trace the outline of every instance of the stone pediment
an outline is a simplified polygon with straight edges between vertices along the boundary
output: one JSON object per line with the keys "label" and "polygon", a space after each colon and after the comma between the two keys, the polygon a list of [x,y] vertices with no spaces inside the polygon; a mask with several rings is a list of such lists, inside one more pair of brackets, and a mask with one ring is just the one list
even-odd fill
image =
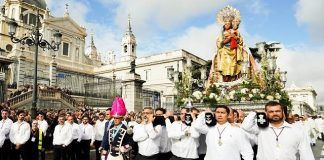
{"label": "stone pediment", "polygon": [[50,18],[45,20],[45,22],[46,24],[55,26],[55,28],[58,28],[60,30],[65,30],[71,32],[80,34],[84,36],[86,36],[86,29],[77,24],[74,20],[69,17],[61,17],[57,18]]}

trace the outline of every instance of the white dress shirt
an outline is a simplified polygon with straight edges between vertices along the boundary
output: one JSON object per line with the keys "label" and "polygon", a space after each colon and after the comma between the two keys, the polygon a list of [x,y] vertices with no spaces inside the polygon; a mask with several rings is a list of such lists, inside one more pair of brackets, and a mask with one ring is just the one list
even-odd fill
{"label": "white dress shirt", "polygon": [[74,141],[76,138],[79,143],[81,140],[82,132],[80,128],[79,124],[73,122],[72,127],[72,138]]}
{"label": "white dress shirt", "polygon": [[0,122],[0,149],[4,143],[5,140],[8,139],[9,139],[9,135],[10,129],[13,123],[11,119],[7,118],[6,120],[2,119]]}
{"label": "white dress shirt", "polygon": [[[251,133],[257,134],[258,138],[258,147],[257,160],[296,160],[297,152],[299,155],[301,160],[314,160],[314,156],[312,152],[311,148],[305,132],[301,131],[299,127],[290,124],[286,122],[282,123],[284,124],[278,128],[277,128],[269,124],[269,127],[262,129],[257,126],[255,119],[256,113],[252,111],[245,119],[242,124],[242,128],[247,131]],[[278,135],[278,143],[276,140],[277,137],[276,134]]]}
{"label": "white dress shirt", "polygon": [[10,141],[14,144],[24,144],[28,141],[30,137],[30,133],[31,131],[30,126],[27,122],[23,121],[24,122],[20,122],[16,121],[18,122],[13,123],[11,127],[9,135],[10,139]]}
{"label": "white dress shirt", "polygon": [[206,153],[205,160],[226,159],[233,160],[241,160],[240,154],[244,160],[253,160],[253,151],[251,145],[248,140],[244,132],[241,128],[234,126],[227,122],[221,125],[218,122],[215,126],[209,127],[205,124],[205,116],[204,112],[198,116],[197,120],[192,123],[193,127],[203,134],[206,134],[206,143],[207,149]]}
{"label": "white dress shirt", "polygon": [[167,131],[166,126],[162,126],[162,130],[160,142],[160,148],[159,146],[160,153],[166,153],[171,151],[171,140],[168,136],[168,132]]}
{"label": "white dress shirt", "polygon": [[138,142],[139,154],[143,155],[144,156],[152,156],[159,153],[160,140],[162,131],[162,129],[161,125],[160,125],[153,127],[153,124],[151,123],[147,123],[149,124],[139,124],[134,126],[133,133],[133,140],[136,142]]}
{"label": "white dress shirt", "polygon": [[87,124],[80,123],[82,124],[80,124],[81,134],[81,140],[91,140],[90,146],[91,145],[94,143],[95,138],[94,127],[91,125],[87,123]]}
{"label": "white dress shirt", "polygon": [[70,124],[66,124],[62,125],[58,124],[58,126],[57,124],[54,130],[53,137],[53,145],[63,145],[67,146],[71,143],[73,139],[72,138],[72,126]]}
{"label": "white dress shirt", "polygon": [[102,141],[104,133],[105,127],[105,122],[106,124],[107,120],[102,120],[104,121],[97,120],[94,127],[95,133],[95,140],[100,141]]}
{"label": "white dress shirt", "polygon": [[39,120],[38,121],[38,129],[39,127],[42,131],[44,135],[45,136],[46,136],[46,132],[48,128],[48,124],[46,120],[41,120],[43,121]]}
{"label": "white dress shirt", "polygon": [[[172,144],[171,151],[175,156],[182,158],[189,158],[194,159],[198,158],[199,135],[201,135],[192,127],[188,126],[183,123],[179,121],[176,121],[171,124],[170,120],[166,118],[166,121],[168,136],[171,140]],[[186,132],[190,133],[190,135],[186,137]]]}

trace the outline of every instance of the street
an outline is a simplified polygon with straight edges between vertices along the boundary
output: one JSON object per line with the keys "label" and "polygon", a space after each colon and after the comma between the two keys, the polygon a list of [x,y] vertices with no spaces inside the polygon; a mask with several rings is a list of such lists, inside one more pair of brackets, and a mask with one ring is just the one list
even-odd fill
{"label": "street", "polygon": [[313,152],[315,157],[315,160],[324,160],[324,145],[323,147],[324,142],[320,140],[317,140],[316,146],[312,147]]}
{"label": "street", "polygon": [[[318,140],[317,139],[317,143],[316,146],[312,147],[313,152],[315,157],[315,160],[324,160],[324,141]],[[47,152],[47,155],[46,153],[47,158],[45,159],[52,160],[53,158],[53,152]],[[90,156],[91,154],[91,160],[95,160],[95,150],[91,150]]]}

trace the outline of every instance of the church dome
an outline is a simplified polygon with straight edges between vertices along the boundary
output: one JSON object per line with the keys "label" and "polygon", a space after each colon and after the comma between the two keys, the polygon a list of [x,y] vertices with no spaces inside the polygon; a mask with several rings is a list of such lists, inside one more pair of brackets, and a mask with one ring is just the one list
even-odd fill
{"label": "church dome", "polygon": [[45,10],[47,6],[46,1],[44,0],[23,0],[23,2],[33,5],[35,5],[37,7]]}

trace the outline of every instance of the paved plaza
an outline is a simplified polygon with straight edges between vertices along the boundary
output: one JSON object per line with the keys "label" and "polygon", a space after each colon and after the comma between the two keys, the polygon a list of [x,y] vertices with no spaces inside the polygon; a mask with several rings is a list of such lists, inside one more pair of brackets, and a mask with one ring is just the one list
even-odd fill
{"label": "paved plaza", "polygon": [[[318,139],[316,146],[312,147],[313,152],[315,156],[315,160],[324,160],[324,142],[319,140]],[[52,160],[53,158],[53,152],[48,152],[47,154],[47,158],[45,159]],[[91,160],[95,160],[95,150],[91,150]]]}

